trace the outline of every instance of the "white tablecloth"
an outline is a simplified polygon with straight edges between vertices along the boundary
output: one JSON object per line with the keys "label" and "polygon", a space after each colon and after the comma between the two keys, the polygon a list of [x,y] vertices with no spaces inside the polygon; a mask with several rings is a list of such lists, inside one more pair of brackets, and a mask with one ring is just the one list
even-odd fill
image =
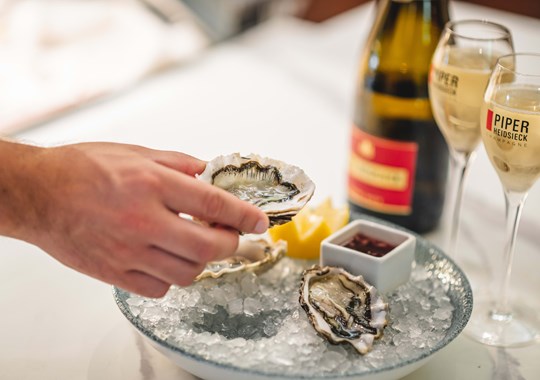
{"label": "white tablecloth", "polygon": [[[345,180],[356,61],[372,17],[372,4],[367,4],[322,24],[312,24],[292,19],[273,20],[240,38],[212,48],[191,65],[163,73],[108,101],[93,105],[16,137],[45,145],[79,141],[104,140],[139,144],[156,148],[180,150],[205,159],[235,151],[273,156],[301,166],[317,184],[314,204],[330,195],[338,205],[346,201]],[[33,246],[7,238],[0,238],[0,379],[135,379],[193,379],[191,375],[174,365],[140,340],[133,332],[116,307],[109,286],[66,268]],[[501,186],[481,147],[469,176],[464,201],[462,232],[458,248],[468,267],[473,285],[484,284],[489,274],[480,267],[490,254],[502,250],[503,200]],[[494,349],[460,336],[407,379],[537,379],[540,372],[540,344],[518,349]],[[540,188],[538,184],[531,191],[524,213],[517,245],[511,296],[525,300],[540,313],[540,277],[536,272],[540,257]],[[513,31],[517,51],[540,51],[536,36],[540,30],[540,20],[456,2],[452,6],[452,18],[486,18],[504,23]],[[435,232],[425,236],[439,242],[441,233]]]}

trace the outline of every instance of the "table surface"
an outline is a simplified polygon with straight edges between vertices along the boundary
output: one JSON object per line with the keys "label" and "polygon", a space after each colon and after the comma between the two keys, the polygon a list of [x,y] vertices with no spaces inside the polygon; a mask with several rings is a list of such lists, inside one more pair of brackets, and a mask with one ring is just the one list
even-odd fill
{"label": "table surface", "polygon": [[[336,204],[346,203],[345,180],[356,61],[373,15],[373,4],[367,4],[321,24],[312,24],[294,19],[276,19],[260,26],[241,37],[207,50],[192,63],[160,74],[123,93],[16,136],[22,140],[47,145],[96,140],[118,141],[186,152],[204,159],[236,151],[276,157],[304,168],[317,185],[314,204],[330,195]],[[195,379],[192,375],[174,365],[143,342],[133,331],[115,305],[109,286],[64,267],[34,246],[0,236],[0,379]],[[486,289],[489,280],[489,255],[500,252],[503,246],[504,210],[501,186],[481,146],[467,182],[458,252],[473,286]],[[540,344],[514,349],[498,349],[478,344],[463,334],[405,379],[537,379],[540,373]],[[530,192],[520,228],[510,293],[513,298],[527,303],[540,312],[540,279],[531,266],[540,262],[540,188],[538,183]],[[536,37],[540,31],[540,20],[463,3],[451,3],[452,19],[485,18],[506,24],[513,32],[517,51],[540,51]],[[441,230],[425,236],[438,244],[441,239]]]}

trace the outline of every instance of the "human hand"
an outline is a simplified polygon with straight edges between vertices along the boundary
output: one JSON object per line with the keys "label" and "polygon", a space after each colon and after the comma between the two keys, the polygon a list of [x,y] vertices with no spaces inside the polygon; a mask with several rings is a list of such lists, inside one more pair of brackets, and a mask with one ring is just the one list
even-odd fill
{"label": "human hand", "polygon": [[[83,143],[50,148],[31,148],[18,144],[9,149],[19,149],[17,163],[11,172],[0,172],[0,196],[5,200],[0,208],[11,222],[8,226],[5,219],[0,221],[0,233],[28,241],[40,247],[59,261],[76,270],[125,289],[149,297],[163,297],[171,284],[189,285],[202,270],[207,262],[232,255],[238,246],[238,231],[249,233],[263,233],[268,225],[268,219],[262,211],[224,191],[194,178],[195,174],[204,171],[205,162],[180,153],[153,150],[137,146],[109,143]],[[218,227],[210,227],[179,217],[178,213],[184,213]]]}

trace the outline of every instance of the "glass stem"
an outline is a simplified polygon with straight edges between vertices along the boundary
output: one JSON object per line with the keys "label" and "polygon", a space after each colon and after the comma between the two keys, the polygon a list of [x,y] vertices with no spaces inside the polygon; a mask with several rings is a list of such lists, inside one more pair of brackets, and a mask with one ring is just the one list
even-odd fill
{"label": "glass stem", "polygon": [[448,204],[449,209],[448,212],[450,223],[449,229],[447,233],[446,246],[448,252],[450,256],[455,257],[455,253],[460,220],[461,206],[465,180],[471,161],[475,154],[474,152],[468,153],[453,152],[451,152],[450,177],[449,194],[451,198]]}
{"label": "glass stem", "polygon": [[501,321],[506,321],[512,319],[511,310],[508,303],[508,296],[509,284],[511,273],[514,250],[519,222],[524,203],[527,196],[527,192],[515,192],[505,189],[504,193],[505,197],[506,215],[506,221],[505,236],[506,242],[502,257],[500,258],[498,267],[495,267],[495,272],[493,278],[494,284],[494,288],[499,290],[495,298],[495,305],[491,314],[492,318]]}

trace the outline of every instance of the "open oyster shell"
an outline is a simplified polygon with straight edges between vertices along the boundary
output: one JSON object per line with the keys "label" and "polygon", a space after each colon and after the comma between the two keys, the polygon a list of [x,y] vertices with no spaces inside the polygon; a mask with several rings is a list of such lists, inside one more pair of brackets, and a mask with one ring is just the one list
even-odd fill
{"label": "open oyster shell", "polygon": [[362,276],[353,276],[342,268],[326,266],[326,267],[315,266],[304,271],[300,291],[299,301],[316,331],[333,344],[348,342],[361,354],[365,354],[371,350],[374,340],[382,336],[384,328],[387,324],[387,318],[388,306],[377,293],[376,289],[364,281]]}
{"label": "open oyster shell", "polygon": [[244,157],[237,153],[229,155],[220,156],[208,162],[204,172],[200,174],[198,178],[228,191],[241,199],[249,202],[259,207],[268,215],[271,226],[286,223],[303,208],[313,195],[315,189],[315,185],[302,169],[284,162],[252,154]]}
{"label": "open oyster shell", "polygon": [[282,240],[273,243],[263,239],[252,240],[248,239],[242,239],[237,250],[234,255],[223,260],[210,262],[206,266],[204,271],[196,277],[195,281],[207,278],[217,278],[227,274],[235,273],[243,271],[251,271],[257,273],[262,273],[274,266],[277,262],[283,258],[287,250],[287,243]]}

